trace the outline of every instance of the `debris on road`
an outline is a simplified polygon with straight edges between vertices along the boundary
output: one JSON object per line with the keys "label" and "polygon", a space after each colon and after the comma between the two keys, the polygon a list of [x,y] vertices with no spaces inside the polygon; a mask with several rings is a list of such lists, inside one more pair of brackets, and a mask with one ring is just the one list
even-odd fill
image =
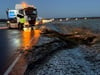
{"label": "debris on road", "polygon": [[[66,34],[60,33],[56,31],[47,29],[44,26],[43,33],[41,33],[42,36],[40,38],[39,43],[41,42],[41,44],[38,44],[31,49],[28,56],[29,62],[29,64],[25,72],[25,75],[62,75],[71,74],[82,75],[80,74],[87,75],[98,75],[99,73],[99,69],[97,68],[98,64],[97,63],[99,62],[93,63],[92,63],[88,60],[88,56],[89,58],[89,59],[93,57],[91,56],[90,58],[89,56],[90,54],[92,55],[93,53],[92,51],[91,53],[92,44],[93,46],[96,42],[97,44],[98,38],[99,36],[91,32],[88,32],[88,33],[81,29],[77,30],[79,31],[75,30],[75,31],[68,34],[68,33]],[[96,58],[100,53],[99,53],[95,56],[93,55],[94,58]],[[45,38],[50,38],[48,42],[46,42],[47,39]],[[87,47],[90,46],[91,46],[91,48]],[[88,51],[84,50],[87,49]],[[98,48],[99,50],[100,48],[100,47]],[[87,51],[88,53],[88,54],[86,53]],[[95,65],[97,66],[92,66]],[[91,70],[94,69],[96,70]]]}

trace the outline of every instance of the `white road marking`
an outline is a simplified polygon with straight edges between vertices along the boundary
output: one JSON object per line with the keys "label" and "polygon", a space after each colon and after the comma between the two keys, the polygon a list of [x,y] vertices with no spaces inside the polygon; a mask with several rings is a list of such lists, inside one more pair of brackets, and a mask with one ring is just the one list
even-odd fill
{"label": "white road marking", "polygon": [[19,54],[18,56],[10,66],[6,71],[4,74],[4,75],[8,75],[12,70],[13,68],[20,58],[22,54]]}

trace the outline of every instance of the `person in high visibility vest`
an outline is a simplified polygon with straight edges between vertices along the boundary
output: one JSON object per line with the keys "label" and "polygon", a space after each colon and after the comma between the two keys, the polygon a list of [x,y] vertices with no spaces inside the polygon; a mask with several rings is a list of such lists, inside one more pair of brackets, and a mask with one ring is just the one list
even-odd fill
{"label": "person in high visibility vest", "polygon": [[18,27],[20,30],[24,30],[23,29],[24,26],[23,26],[26,21],[27,20],[23,17],[25,16],[20,15],[16,15],[20,18],[19,19]]}

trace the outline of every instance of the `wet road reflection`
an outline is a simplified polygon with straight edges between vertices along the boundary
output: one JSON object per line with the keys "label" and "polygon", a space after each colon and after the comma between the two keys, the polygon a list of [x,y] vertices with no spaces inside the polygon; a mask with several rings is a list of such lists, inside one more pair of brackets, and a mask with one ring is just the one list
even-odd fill
{"label": "wet road reflection", "polygon": [[24,50],[29,48],[33,45],[31,45],[31,40],[33,36],[34,31],[33,33],[33,31],[28,32],[30,31],[23,31],[22,34],[22,45],[21,46]]}
{"label": "wet road reflection", "polygon": [[5,65],[6,62],[9,62],[7,60],[17,49],[18,48],[20,47],[21,43],[21,38],[20,40],[21,35],[20,31],[16,30],[10,30],[6,29],[4,30],[0,30],[0,72],[1,70]]}
{"label": "wet road reflection", "polygon": [[37,44],[40,37],[40,30],[34,30],[34,36],[32,40],[31,41],[32,46],[35,46]]}
{"label": "wet road reflection", "polygon": [[[27,50],[28,48],[28,50],[33,46],[35,46],[39,39],[40,35],[40,30],[33,30],[35,31],[28,32],[24,31],[23,33],[22,31],[22,43],[23,49],[21,50]],[[25,56],[27,53],[27,51],[24,51],[24,54],[22,54],[19,60],[9,74],[10,75],[23,75],[23,74],[25,71],[27,67],[26,67],[28,63],[27,62],[27,58],[25,58]]]}
{"label": "wet road reflection", "polygon": [[33,31],[23,31],[22,34],[22,42],[21,46],[23,50],[29,49],[37,43],[39,39],[40,35],[40,30],[35,30]]}
{"label": "wet road reflection", "polygon": [[1,69],[5,66],[4,65],[7,61],[7,59],[13,55],[15,55],[13,54],[17,52],[17,48],[18,49],[24,50],[32,48],[32,46],[33,46],[38,42],[40,35],[40,30],[29,31],[25,31],[13,30],[14,29],[10,30],[6,29],[7,30],[0,30],[0,36],[1,34],[0,39],[0,70],[3,70]]}

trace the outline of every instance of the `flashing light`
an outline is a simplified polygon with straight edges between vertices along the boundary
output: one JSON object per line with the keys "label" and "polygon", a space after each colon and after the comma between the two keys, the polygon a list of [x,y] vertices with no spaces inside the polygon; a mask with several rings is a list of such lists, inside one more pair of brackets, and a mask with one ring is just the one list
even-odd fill
{"label": "flashing light", "polygon": [[24,2],[21,3],[23,8],[29,7],[28,6],[28,4]]}

